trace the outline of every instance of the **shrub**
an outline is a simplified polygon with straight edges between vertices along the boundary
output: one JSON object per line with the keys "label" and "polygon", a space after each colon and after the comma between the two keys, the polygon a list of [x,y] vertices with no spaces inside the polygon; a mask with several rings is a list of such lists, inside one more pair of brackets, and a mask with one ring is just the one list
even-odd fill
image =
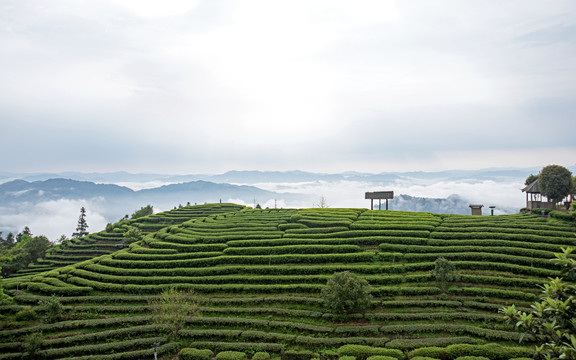
{"label": "shrub", "polygon": [[340,360],[356,360],[356,357],[352,356],[341,356],[337,359]]}
{"label": "shrub", "polygon": [[269,360],[270,358],[270,357],[269,353],[265,352],[257,352],[253,355],[252,360]]}
{"label": "shrub", "polygon": [[456,360],[491,360],[487,357],[481,356],[464,356],[456,358]]}
{"label": "shrub", "polygon": [[34,332],[25,341],[22,346],[23,350],[27,353],[28,359],[35,359],[43,344],[44,338],[42,332]]}
{"label": "shrub", "polygon": [[314,353],[312,351],[308,350],[286,350],[282,355],[282,360],[309,360],[313,358],[314,357]]}
{"label": "shrub", "polygon": [[430,346],[432,347],[424,347],[410,351],[408,354],[408,358],[412,360],[412,359],[417,357],[432,358],[444,358],[446,357],[444,348],[440,347]]}
{"label": "shrub", "polygon": [[243,360],[247,359],[247,355],[245,353],[237,351],[225,351],[218,353],[215,358],[215,360]]}
{"label": "shrub", "polygon": [[209,360],[212,358],[213,354],[212,350],[207,349],[185,348],[178,353],[178,360]]}
{"label": "shrub", "polygon": [[350,272],[346,271],[345,272],[335,273],[333,277],[329,279],[326,285],[322,290],[321,293],[325,306],[338,313],[345,313],[364,310],[370,307],[372,297],[370,294],[371,290],[367,281]]}
{"label": "shrub", "polygon": [[327,350],[325,350],[321,352],[321,358],[325,360],[337,360],[338,358],[338,354],[335,350],[331,349]]}
{"label": "shrub", "polygon": [[48,299],[39,301],[39,305],[44,306],[46,310],[46,320],[49,324],[60,320],[63,314],[64,309],[59,298],[55,295],[53,295]]}
{"label": "shrub", "polygon": [[369,357],[368,356],[367,360],[398,360],[394,357],[387,356],[381,355],[374,355]]}
{"label": "shrub", "polygon": [[339,355],[346,355],[355,356],[359,360],[364,360],[371,356],[376,355],[389,356],[398,359],[404,359],[404,354],[402,351],[395,349],[390,349],[378,347],[374,347],[363,345],[351,345],[347,345],[341,346],[338,350]]}
{"label": "shrub", "polygon": [[16,315],[15,317],[17,321],[22,321],[35,320],[38,316],[36,312],[32,307],[33,306],[24,306]]}
{"label": "shrub", "polygon": [[506,360],[513,357],[525,356],[530,355],[532,351],[525,347],[505,346],[493,343],[481,345],[459,344],[450,345],[444,349],[450,359],[454,359],[468,356],[479,357],[485,356],[493,360]]}
{"label": "shrub", "polygon": [[574,214],[570,214],[559,211],[552,211],[549,213],[550,217],[562,220],[569,221],[573,221],[576,219],[575,218]]}

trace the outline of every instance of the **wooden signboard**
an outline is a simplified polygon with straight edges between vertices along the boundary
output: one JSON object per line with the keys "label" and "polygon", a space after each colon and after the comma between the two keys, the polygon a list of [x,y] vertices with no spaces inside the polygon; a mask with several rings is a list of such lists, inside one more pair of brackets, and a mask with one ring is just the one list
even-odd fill
{"label": "wooden signboard", "polygon": [[379,191],[377,192],[366,192],[365,195],[365,199],[393,199],[394,193],[393,191]]}
{"label": "wooden signboard", "polygon": [[370,199],[371,201],[371,207],[372,211],[374,209],[373,204],[374,199],[378,199],[379,201],[379,208],[381,211],[381,200],[384,199],[386,200],[386,210],[388,210],[388,201],[389,199],[393,199],[394,193],[393,191],[379,191],[377,192],[366,192],[365,195],[365,199]]}

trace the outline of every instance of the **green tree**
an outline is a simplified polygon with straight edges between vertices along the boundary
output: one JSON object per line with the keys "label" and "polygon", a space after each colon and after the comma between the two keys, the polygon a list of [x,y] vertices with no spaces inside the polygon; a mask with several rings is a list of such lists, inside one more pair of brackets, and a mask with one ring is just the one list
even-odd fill
{"label": "green tree", "polygon": [[171,288],[162,292],[158,299],[149,301],[149,306],[152,313],[152,319],[153,323],[157,324],[174,339],[178,339],[178,333],[185,323],[186,319],[191,316],[198,316],[200,313],[200,306],[201,302],[199,298],[193,290],[179,290],[175,288]]}
{"label": "green tree", "polygon": [[561,253],[555,253],[556,260],[564,266],[559,278],[552,279],[544,285],[541,298],[531,306],[532,310],[528,313],[517,310],[514,305],[500,309],[507,323],[514,326],[516,330],[522,333],[520,341],[527,337],[538,342],[533,359],[547,360],[552,359],[576,359],[576,284],[564,281],[563,276],[571,281],[576,280],[576,261],[572,256],[573,248],[563,248]]}
{"label": "green tree", "polygon": [[86,209],[82,206],[80,210],[80,215],[78,220],[78,224],[76,230],[72,235],[73,238],[79,238],[88,235],[89,233],[87,230],[88,226],[89,227],[86,221]]}
{"label": "green tree", "polygon": [[50,298],[43,300],[39,300],[39,305],[44,307],[46,312],[46,322],[51,323],[58,321],[63,317],[64,309],[59,297],[53,294]]}
{"label": "green tree", "polygon": [[344,272],[336,273],[328,280],[326,285],[321,291],[322,298],[326,307],[337,313],[346,313],[360,311],[367,309],[370,307],[372,297],[370,293],[371,289],[369,284],[365,279],[359,278],[356,274],[346,271]]}
{"label": "green tree", "polygon": [[44,256],[45,252],[53,245],[45,236],[39,236],[31,237],[25,234],[23,234],[20,241],[14,246],[0,256],[0,267],[2,270],[2,275],[7,276],[27,267],[32,261]]}
{"label": "green tree", "polygon": [[556,203],[560,202],[565,196],[569,195],[573,185],[572,182],[572,175],[570,171],[564,167],[557,165],[548,165],[542,169],[538,179],[541,193],[553,202]]}
{"label": "green tree", "polygon": [[455,281],[459,278],[455,272],[455,267],[453,263],[443,257],[440,257],[436,259],[434,268],[431,272],[431,274],[434,279],[442,284],[442,288],[445,289],[446,283]]}
{"label": "green tree", "polygon": [[526,179],[524,185],[528,185],[537,180],[539,176],[538,175],[530,174]]}
{"label": "green tree", "polygon": [[41,357],[38,353],[42,346],[44,341],[44,337],[42,332],[34,332],[25,341],[22,346],[27,355],[26,359],[38,359]]}
{"label": "green tree", "polygon": [[152,215],[153,213],[153,206],[149,204],[149,205],[146,206],[136,211],[132,214],[131,219],[135,219],[140,218],[146,216]]}
{"label": "green tree", "polygon": [[142,232],[137,228],[133,227],[132,227],[127,230],[127,231],[123,233],[123,242],[125,245],[129,245],[135,242],[142,240],[143,236]]}
{"label": "green tree", "polygon": [[13,247],[16,243],[15,237],[11,231],[6,237],[6,238],[1,240],[0,248],[3,249],[7,250]]}
{"label": "green tree", "polygon": [[29,227],[27,226],[25,226],[22,232],[18,233],[16,236],[16,243],[20,242],[25,235],[29,237],[32,237],[32,234]]}
{"label": "green tree", "polygon": [[[6,294],[5,293],[2,285],[0,282],[0,304],[4,303],[5,302],[10,301],[12,298]],[[0,267],[0,269],[0,275],[2,272]]]}

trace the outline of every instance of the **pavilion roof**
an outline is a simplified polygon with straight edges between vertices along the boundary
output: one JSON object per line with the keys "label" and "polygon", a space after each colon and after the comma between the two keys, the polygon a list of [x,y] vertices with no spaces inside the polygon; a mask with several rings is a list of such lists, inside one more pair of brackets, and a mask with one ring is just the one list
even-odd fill
{"label": "pavilion roof", "polygon": [[533,193],[540,193],[539,185],[538,183],[538,179],[537,179],[522,189],[522,192]]}

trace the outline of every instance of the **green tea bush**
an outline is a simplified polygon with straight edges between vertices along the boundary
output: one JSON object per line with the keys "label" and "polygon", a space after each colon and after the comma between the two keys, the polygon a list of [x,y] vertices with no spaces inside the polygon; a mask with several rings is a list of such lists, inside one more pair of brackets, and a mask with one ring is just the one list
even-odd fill
{"label": "green tea bush", "polygon": [[479,341],[475,339],[470,337],[442,337],[438,338],[434,337],[422,337],[424,338],[406,339],[395,339],[388,342],[385,345],[386,348],[392,348],[402,350],[411,350],[421,348],[434,346],[438,347],[445,346],[453,344],[464,344],[462,343],[474,344]]}
{"label": "green tea bush", "polygon": [[247,355],[245,353],[237,351],[222,351],[224,352],[220,352],[216,355],[215,360],[245,360],[247,359]]}
{"label": "green tea bush", "polygon": [[410,351],[407,355],[410,360],[421,357],[426,358],[431,358],[438,359],[442,358],[445,359],[446,357],[445,348],[441,347],[433,346],[428,347],[424,347],[420,348]]}
{"label": "green tea bush", "polygon": [[212,351],[208,349],[185,348],[178,353],[178,360],[211,360],[213,355]]}
{"label": "green tea bush", "polygon": [[390,356],[396,359],[403,359],[406,357],[402,351],[395,349],[391,349],[379,347],[374,347],[362,345],[344,345],[339,348],[338,352],[340,356],[344,355],[355,356],[359,360],[366,360],[369,356],[376,355]]}
{"label": "green tea bush", "polygon": [[367,360],[397,360],[397,358],[389,356],[381,355],[372,355],[367,358]]}
{"label": "green tea bush", "polygon": [[269,353],[265,352],[256,352],[253,356],[251,360],[270,360],[270,356]]}
{"label": "green tea bush", "polygon": [[491,360],[490,358],[482,356],[462,356],[455,359],[456,360]]}
{"label": "green tea bush", "polygon": [[240,352],[245,351],[263,351],[268,352],[279,353],[283,351],[285,347],[281,344],[273,343],[258,343],[236,342],[208,341],[195,341],[191,343],[191,346],[198,348],[208,348],[214,351],[236,351]]}
{"label": "green tea bush", "polygon": [[528,347],[510,346],[505,346],[493,343],[481,345],[461,344],[456,344],[445,347],[445,351],[449,359],[455,359],[466,356],[485,356],[492,360],[507,360],[514,357],[529,356],[532,352]]}
{"label": "green tea bush", "polygon": [[284,360],[309,360],[313,358],[315,354],[312,351],[308,350],[287,350],[282,353],[281,359]]}
{"label": "green tea bush", "polygon": [[267,255],[272,254],[276,255],[281,254],[318,254],[325,253],[329,254],[340,253],[351,253],[360,252],[361,248],[356,245],[291,245],[287,246],[256,247],[238,248],[240,247],[231,247],[224,250],[224,254],[229,255]]}
{"label": "green tea bush", "polygon": [[291,223],[287,224],[280,224],[278,225],[278,229],[284,231],[292,229],[305,229],[309,228],[305,225],[300,223]]}
{"label": "green tea bush", "polygon": [[576,219],[574,215],[575,214],[565,213],[561,211],[552,211],[549,213],[550,217],[566,221],[573,221]]}

